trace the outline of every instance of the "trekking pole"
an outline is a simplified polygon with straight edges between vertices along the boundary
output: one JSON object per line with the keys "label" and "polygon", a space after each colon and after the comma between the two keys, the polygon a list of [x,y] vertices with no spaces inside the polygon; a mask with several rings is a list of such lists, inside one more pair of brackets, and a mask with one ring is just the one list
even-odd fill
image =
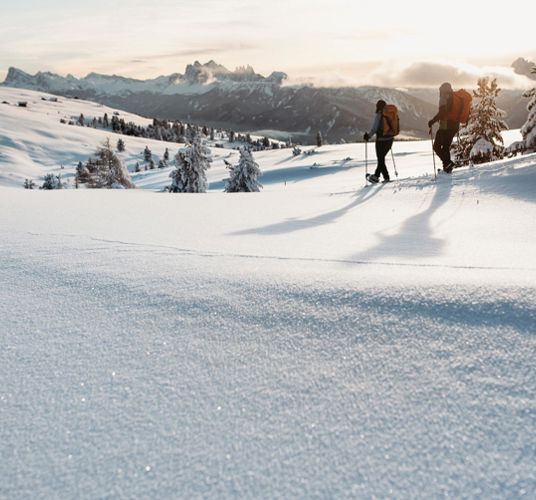
{"label": "trekking pole", "polygon": [[395,156],[394,158],[393,148],[391,148],[391,153],[392,159],[394,170],[397,180],[399,180],[399,175],[396,167]]}
{"label": "trekking pole", "polygon": [[432,152],[434,168],[434,179],[437,180],[436,162],[435,159],[435,152],[433,146],[433,130],[431,126],[429,132],[431,138],[432,148]]}
{"label": "trekking pole", "polygon": [[368,141],[365,141],[365,159],[366,175],[365,174],[366,181],[366,185],[368,182]]}

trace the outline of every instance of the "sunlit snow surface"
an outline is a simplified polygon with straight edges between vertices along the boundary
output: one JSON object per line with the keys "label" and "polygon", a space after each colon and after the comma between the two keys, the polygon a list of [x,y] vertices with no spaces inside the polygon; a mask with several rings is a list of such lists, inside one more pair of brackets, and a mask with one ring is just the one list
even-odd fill
{"label": "sunlit snow surface", "polygon": [[[260,153],[255,158],[265,172],[262,194],[230,195],[218,192],[226,171],[220,158],[209,175],[214,191],[204,195],[175,195],[154,192],[168,183],[165,172],[144,172],[138,182],[149,190],[119,191],[68,190],[51,192],[22,190],[19,180],[31,175],[35,179],[49,170],[38,150],[32,158],[28,144],[39,145],[54,158],[62,146],[75,157],[89,154],[106,133],[49,122],[36,110],[34,122],[7,109],[0,122],[0,238],[0,380],[0,496],[7,498],[209,498],[430,497],[533,498],[536,494],[536,206],[536,156],[530,156],[455,172],[434,182],[429,142],[395,144],[400,183],[364,188],[364,144],[324,147],[310,157],[293,158],[290,150]],[[152,141],[150,148],[161,153],[167,145]],[[85,103],[71,103],[73,116]],[[146,141],[132,142],[141,153]]]}

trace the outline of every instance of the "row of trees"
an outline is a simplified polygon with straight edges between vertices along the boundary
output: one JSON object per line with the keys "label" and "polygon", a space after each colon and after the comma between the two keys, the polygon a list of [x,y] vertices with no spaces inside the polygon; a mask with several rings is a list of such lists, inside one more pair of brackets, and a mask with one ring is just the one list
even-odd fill
{"label": "row of trees", "polygon": [[[167,191],[175,193],[204,193],[208,187],[206,172],[211,166],[212,160],[211,152],[202,133],[194,134],[192,139],[186,147],[180,149],[175,158],[176,167],[170,174],[172,182]],[[94,156],[84,163],[80,162],[76,168],[75,179],[75,188],[82,184],[92,189],[111,188],[131,189],[135,187],[126,168],[114,151],[108,137],[105,142],[98,148]],[[231,174],[225,181],[225,192],[258,192],[263,186],[257,181],[261,173],[259,166],[254,160],[251,150],[243,146],[240,150],[240,158],[238,164],[234,166],[226,162]],[[60,175],[48,174],[41,189],[63,189],[67,185],[62,180]],[[35,184],[31,179],[26,179],[24,187],[28,189],[35,189]],[[146,148],[145,155],[147,160],[150,155],[150,151]],[[169,159],[169,150],[165,150]]]}
{"label": "row of trees", "polygon": [[111,120],[106,112],[102,117],[95,117],[89,120],[81,113],[77,120],[68,123],[97,128],[110,129],[115,133],[130,136],[148,138],[166,142],[183,143],[190,143],[194,136],[199,133],[213,141],[222,140],[234,144],[235,149],[242,147],[234,143],[246,144],[249,149],[256,151],[260,151],[268,149],[279,149],[290,145],[271,140],[267,137],[253,139],[250,134],[238,134],[234,131],[226,131],[177,121],[171,122],[164,120],[153,119],[153,123],[146,126],[138,125],[132,122],[127,122],[114,113]]}

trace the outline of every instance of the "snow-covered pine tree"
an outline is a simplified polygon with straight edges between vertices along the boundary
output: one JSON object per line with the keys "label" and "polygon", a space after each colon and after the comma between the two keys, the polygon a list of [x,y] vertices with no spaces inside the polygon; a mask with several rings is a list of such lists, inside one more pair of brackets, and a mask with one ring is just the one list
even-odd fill
{"label": "snow-covered pine tree", "polygon": [[117,151],[120,152],[124,152],[125,150],[125,144],[123,140],[123,139],[120,138],[117,143]]}
{"label": "snow-covered pine tree", "polygon": [[317,147],[322,147],[323,143],[323,139],[322,135],[320,131],[318,131],[317,134],[316,139]]}
{"label": "snow-covered pine tree", "polygon": [[26,178],[24,184],[24,188],[27,189],[34,189],[35,185],[34,181],[31,179]]}
{"label": "snow-covered pine tree", "polygon": [[61,174],[57,175],[51,174],[47,174],[44,178],[44,182],[40,189],[47,190],[62,189],[65,187],[65,183],[62,182],[61,178]]}
{"label": "snow-covered pine tree", "polygon": [[144,160],[145,162],[149,162],[152,158],[152,153],[150,149],[146,145],[144,152]]}
{"label": "snow-covered pine tree", "polygon": [[[527,106],[528,114],[527,120],[521,130],[524,144],[523,144],[525,152],[536,152],[536,86],[530,90],[524,93],[524,97],[528,98],[529,102]],[[533,67],[532,73],[536,74],[536,67]]]}
{"label": "snow-covered pine tree", "polygon": [[228,167],[230,170],[230,177],[226,181],[225,192],[231,193],[238,192],[259,192],[262,185],[258,182],[258,178],[261,174],[259,166],[254,160],[250,149],[244,148],[240,148],[240,156],[239,163],[235,166]]}
{"label": "snow-covered pine tree", "polygon": [[163,160],[166,162],[170,161],[169,160],[169,150],[167,147],[166,149],[163,156]]}
{"label": "snow-covered pine tree", "polygon": [[496,99],[501,90],[498,86],[496,79],[490,80],[482,77],[478,82],[478,88],[472,92],[477,104],[472,109],[467,125],[460,130],[459,141],[453,145],[452,150],[456,162],[461,165],[471,163],[478,164],[498,160],[504,158],[505,150],[501,131],[507,130],[508,126],[504,120],[505,112],[497,108]]}
{"label": "snow-covered pine tree", "polygon": [[77,182],[82,183],[86,183],[89,188],[133,188],[135,187],[131,180],[127,169],[113,151],[109,138],[107,138],[105,142],[98,148],[95,154],[96,158],[90,160],[83,166],[77,168]]}
{"label": "snow-covered pine tree", "polygon": [[169,189],[170,192],[179,193],[199,193],[206,192],[208,185],[206,177],[206,171],[211,165],[212,159],[210,150],[199,132],[195,132],[191,141],[185,148],[180,149],[176,157],[176,169],[171,172],[172,183]]}

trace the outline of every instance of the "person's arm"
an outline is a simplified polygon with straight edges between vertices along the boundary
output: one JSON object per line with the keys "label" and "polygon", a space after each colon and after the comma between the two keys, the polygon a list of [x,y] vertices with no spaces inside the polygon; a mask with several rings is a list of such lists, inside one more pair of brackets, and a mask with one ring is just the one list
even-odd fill
{"label": "person's arm", "polygon": [[444,105],[439,107],[439,110],[437,114],[430,120],[428,124],[430,129],[436,122],[437,122],[441,120],[446,120],[447,116],[447,107],[448,106]]}
{"label": "person's arm", "polygon": [[452,106],[452,95],[445,94],[440,94],[439,110],[438,112],[431,121],[430,119],[429,126],[430,129],[437,121],[443,120],[447,120],[448,115],[448,111]]}
{"label": "person's arm", "polygon": [[379,130],[381,123],[381,121],[382,113],[376,113],[372,127],[369,133],[367,134],[369,139],[370,139],[375,135],[376,135]]}

